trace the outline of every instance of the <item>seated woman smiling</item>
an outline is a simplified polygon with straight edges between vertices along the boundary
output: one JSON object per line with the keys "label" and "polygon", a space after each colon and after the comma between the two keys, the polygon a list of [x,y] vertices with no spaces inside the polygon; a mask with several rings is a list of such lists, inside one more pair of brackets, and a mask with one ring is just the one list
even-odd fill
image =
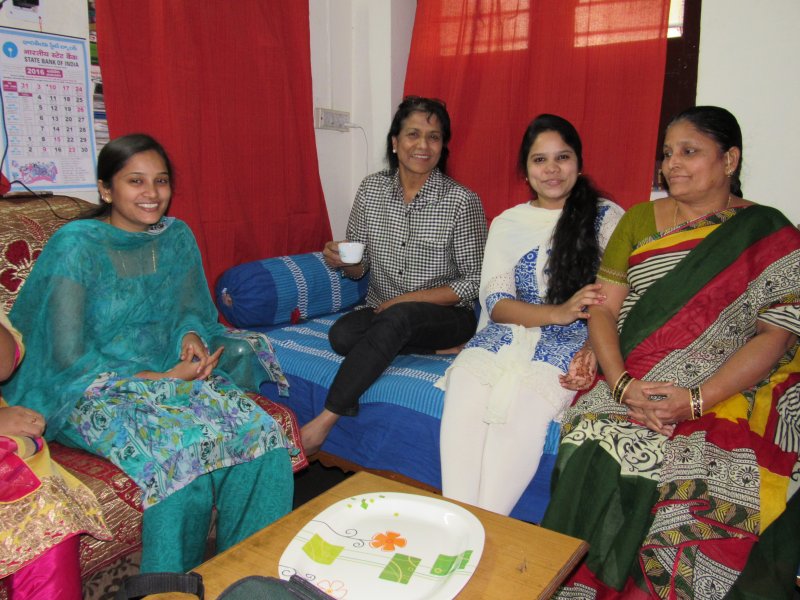
{"label": "seated woman smiling", "polygon": [[587,339],[587,307],[604,301],[594,281],[601,254],[624,210],[602,197],[583,171],[582,141],[572,123],[557,115],[541,114],[532,121],[523,134],[517,158],[517,168],[529,185],[534,199],[504,211],[492,222],[483,262],[479,297],[482,311],[479,330],[456,359],[440,383],[446,390],[441,430],[442,491],[445,496],[503,514],[510,513],[538,469],[550,421],[559,417],[576,393],[561,386],[572,358],[579,352]]}
{"label": "seated woman smiling", "polygon": [[757,591],[757,597],[780,598],[791,588],[800,555],[797,528],[798,511],[797,474],[800,470],[800,355],[796,352],[800,323],[800,232],[777,210],[741,198],[742,135],[735,117],[722,108],[701,105],[675,116],[666,132],[662,172],[669,186],[669,197],[632,207],[624,216],[608,244],[598,275],[606,301],[590,307],[589,339],[605,377],[565,413],[562,440],[553,479],[553,495],[542,525],[589,541],[590,551],[584,565],[560,592],[560,597],[691,598],[723,598],[731,589]]}
{"label": "seated woman smiling", "polygon": [[281,428],[233,382],[255,390],[274,365],[270,363],[268,349],[257,345],[259,339],[231,339],[217,321],[194,236],[184,222],[165,216],[172,195],[171,164],[163,147],[147,135],[128,135],[109,142],[98,156],[98,187],[103,205],[93,218],[74,221],[61,227],[44,247],[10,314],[25,337],[29,355],[4,391],[9,402],[34,409],[47,418],[46,436],[106,457],[128,474],[141,487],[144,510],[142,571],[187,571],[202,561],[213,507],[217,509],[217,550],[226,549],[291,510],[293,483],[287,440]]}

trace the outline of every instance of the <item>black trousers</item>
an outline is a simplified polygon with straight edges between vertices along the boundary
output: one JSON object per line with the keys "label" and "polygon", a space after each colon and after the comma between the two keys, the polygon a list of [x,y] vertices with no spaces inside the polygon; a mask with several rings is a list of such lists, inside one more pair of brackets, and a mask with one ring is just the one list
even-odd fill
{"label": "black trousers", "polygon": [[329,340],[334,350],[345,357],[328,393],[325,409],[343,416],[355,416],[358,412],[358,402],[360,397],[383,372],[398,354],[430,354],[437,350],[450,348],[465,343],[474,334],[477,324],[475,312],[471,308],[447,306],[421,302],[405,302],[396,304],[377,314],[370,307],[354,311],[340,318],[330,329]]}

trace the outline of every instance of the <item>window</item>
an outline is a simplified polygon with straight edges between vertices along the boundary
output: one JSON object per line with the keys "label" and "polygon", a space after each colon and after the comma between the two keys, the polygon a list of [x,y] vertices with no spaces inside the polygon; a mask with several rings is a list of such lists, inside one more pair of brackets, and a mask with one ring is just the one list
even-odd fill
{"label": "window", "polygon": [[450,0],[442,3],[441,39],[440,49],[442,56],[449,56],[523,50],[528,48],[530,5],[528,0]]}
{"label": "window", "polygon": [[[575,12],[575,46],[580,47],[604,45],[653,39],[657,39],[661,34],[662,21],[660,12],[661,0],[607,0],[603,1],[593,0],[580,0]],[[620,27],[618,23],[625,23],[625,27]],[[677,0],[671,0],[674,5]],[[638,16],[637,20],[631,17]]]}

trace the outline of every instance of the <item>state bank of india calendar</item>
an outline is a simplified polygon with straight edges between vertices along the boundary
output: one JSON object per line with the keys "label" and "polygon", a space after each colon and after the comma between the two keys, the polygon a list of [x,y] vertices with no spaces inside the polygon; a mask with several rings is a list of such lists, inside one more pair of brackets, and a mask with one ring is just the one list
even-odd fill
{"label": "state bank of india calendar", "polygon": [[95,145],[91,104],[92,90],[89,74],[88,43],[81,39],[0,27],[0,76],[2,80],[2,96],[5,125],[3,129],[5,157],[2,164],[2,171],[10,181],[18,180],[34,191],[44,190],[48,191],[90,189],[96,188],[95,168],[96,164]]}

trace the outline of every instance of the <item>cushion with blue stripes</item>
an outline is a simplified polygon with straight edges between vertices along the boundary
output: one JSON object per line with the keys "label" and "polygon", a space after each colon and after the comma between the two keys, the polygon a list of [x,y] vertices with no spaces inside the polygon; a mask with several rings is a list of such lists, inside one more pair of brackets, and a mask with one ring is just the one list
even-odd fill
{"label": "cushion with blue stripes", "polygon": [[356,281],[343,277],[339,271],[328,268],[320,252],[283,256],[250,262],[230,268],[221,275],[216,284],[215,291],[218,308],[228,322],[237,327],[260,327],[290,323],[346,310],[362,302],[367,290],[368,276]]}

